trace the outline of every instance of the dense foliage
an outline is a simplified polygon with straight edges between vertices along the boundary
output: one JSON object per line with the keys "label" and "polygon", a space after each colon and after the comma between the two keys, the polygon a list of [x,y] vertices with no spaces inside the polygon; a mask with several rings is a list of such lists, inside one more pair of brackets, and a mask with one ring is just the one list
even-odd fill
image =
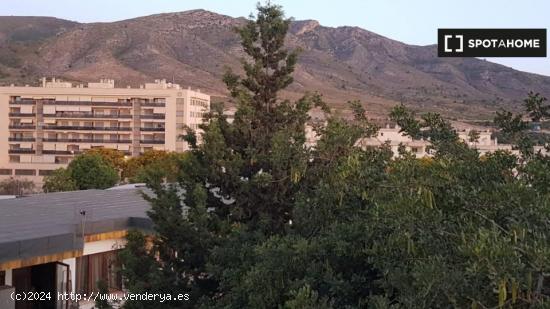
{"label": "dense foliage", "polygon": [[108,159],[104,156],[96,152],[91,152],[76,156],[69,164],[66,168],[60,168],[56,170],[50,175],[44,177],[43,191],[47,192],[53,192],[79,190],[96,189],[104,189],[114,186],[119,180],[118,172]]}
{"label": "dense foliage", "polygon": [[[368,122],[360,103],[350,102],[356,119],[345,120],[326,114],[326,124],[315,128],[320,138],[314,147],[305,147],[305,127],[310,118],[308,112],[316,106],[324,107],[318,95],[308,94],[294,102],[278,98],[277,94],[291,83],[297,55],[284,49],[284,38],[290,24],[278,6],[258,6],[257,16],[239,30],[247,57],[243,62],[245,74],[242,78],[228,71],[225,81],[237,106],[234,122],[228,122],[220,107],[214,108],[203,126],[202,144],[196,144],[197,137],[191,131],[185,138],[194,148],[184,160],[178,161],[178,183],[162,185],[158,178],[149,182],[156,193],[149,214],[154,224],[154,235],[150,238],[136,231],[129,234],[127,246],[121,254],[127,286],[131,292],[191,293],[190,301],[157,303],[127,301],[125,308],[443,308],[542,307],[548,305],[544,277],[550,270],[550,158],[540,153],[520,158],[508,152],[498,152],[482,157],[459,140],[456,132],[440,115],[429,113],[418,117],[403,106],[397,106],[390,115],[410,136],[428,138],[432,142],[434,157],[419,159],[403,150],[395,159],[387,146],[363,149],[356,146],[358,140],[376,133],[376,128]],[[513,130],[518,124],[513,115],[503,114],[503,123]]]}
{"label": "dense foliage", "polygon": [[86,189],[101,189],[110,187],[115,185],[119,182],[140,183],[156,183],[164,181],[175,182],[179,173],[180,162],[185,160],[188,154],[153,150],[147,151],[140,156],[128,158],[124,156],[123,152],[114,149],[104,148],[95,148],[79,155],[65,168],[59,168],[44,178],[43,191],[49,192],[72,191]]}
{"label": "dense foliage", "polygon": [[122,151],[115,149],[101,147],[97,148],[92,148],[84,152],[88,155],[94,154],[95,155],[99,155],[105,162],[111,166],[116,170],[118,174],[122,174],[127,167],[127,161],[125,155]]}
{"label": "dense foliage", "polygon": [[157,150],[149,150],[139,156],[129,158],[125,163],[122,172],[122,177],[126,179],[131,183],[152,181],[152,179],[162,179],[171,182],[176,181],[179,173],[179,162],[185,159],[187,155],[184,153],[169,152]]}
{"label": "dense foliage", "polygon": [[9,178],[4,180],[0,182],[0,195],[15,195],[20,196],[33,193],[35,188],[35,183],[30,180],[13,178]]}
{"label": "dense foliage", "polygon": [[119,178],[117,173],[113,166],[100,155],[98,154],[86,154],[75,157],[68,166],[68,170],[78,189],[82,190],[91,189],[105,189],[113,186],[118,182]]}
{"label": "dense foliage", "polygon": [[73,191],[78,190],[78,188],[75,180],[73,179],[69,170],[65,168],[59,168],[55,170],[49,175],[44,178],[44,183],[42,188],[46,193],[51,192],[56,192]]}

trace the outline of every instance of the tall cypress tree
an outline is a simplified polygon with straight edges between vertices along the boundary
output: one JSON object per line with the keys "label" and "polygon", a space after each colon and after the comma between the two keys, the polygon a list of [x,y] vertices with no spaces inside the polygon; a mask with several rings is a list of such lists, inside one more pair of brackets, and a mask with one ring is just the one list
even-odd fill
{"label": "tall cypress tree", "polygon": [[[216,194],[234,202],[225,204],[216,198],[210,200],[209,206],[215,208],[219,214],[236,222],[245,223],[254,228],[260,227],[269,233],[279,233],[289,221],[294,195],[298,187],[299,180],[303,175],[309,158],[308,149],[304,147],[306,122],[309,118],[308,113],[313,106],[325,107],[317,94],[307,94],[296,102],[279,98],[278,94],[293,82],[292,74],[296,64],[297,52],[284,49],[285,37],[291,21],[285,18],[283,12],[279,6],[268,4],[257,6],[257,18],[249,20],[242,28],[236,29],[242,40],[242,47],[247,56],[242,60],[244,73],[242,77],[230,71],[225,74],[224,80],[237,107],[233,123],[228,123],[221,108],[214,108],[204,129],[203,144],[196,146],[193,151],[203,174],[200,182],[216,189]],[[186,137],[192,144],[197,138],[191,134]]]}
{"label": "tall cypress tree", "polygon": [[[216,252],[217,245],[230,239],[248,238],[252,244],[272,235],[284,233],[290,222],[293,204],[311,157],[311,150],[304,146],[306,122],[310,119],[309,111],[316,106],[329,111],[317,94],[306,94],[295,102],[278,97],[279,92],[290,85],[297,58],[297,52],[284,49],[285,39],[291,20],[285,18],[281,7],[269,4],[257,6],[257,16],[236,30],[240,36],[246,57],[242,60],[244,77],[229,71],[223,76],[232,99],[238,105],[233,121],[228,121],[221,105],[213,106],[202,127],[201,143],[197,143],[198,137],[191,129],[183,138],[193,147],[190,153],[181,163],[180,169],[182,173],[177,184],[167,188],[157,183],[149,184],[157,196],[151,199],[152,210],[148,213],[154,224],[155,234],[150,248],[143,250],[147,245],[144,237],[134,233],[129,236],[126,248],[121,254],[129,290],[134,292],[155,291],[174,292],[189,291],[191,301],[159,304],[159,308],[171,308],[192,307],[202,300],[220,297],[219,279],[207,265],[211,254]],[[147,308],[146,303],[128,302],[126,308]],[[244,232],[235,236],[236,229]]]}

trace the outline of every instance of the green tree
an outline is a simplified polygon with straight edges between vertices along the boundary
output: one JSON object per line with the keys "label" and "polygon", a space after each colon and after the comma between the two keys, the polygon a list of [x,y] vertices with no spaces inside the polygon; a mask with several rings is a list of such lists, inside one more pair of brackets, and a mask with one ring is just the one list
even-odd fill
{"label": "green tree", "polygon": [[25,179],[10,178],[4,180],[0,182],[0,195],[14,195],[21,196],[35,192],[34,191],[35,185],[33,181]]}
{"label": "green tree", "polygon": [[65,168],[58,168],[52,172],[52,174],[44,177],[43,191],[47,193],[51,192],[74,191],[78,189],[76,182],[71,176],[71,174],[69,170]]}
{"label": "green tree", "polygon": [[473,129],[468,132],[468,140],[469,142],[474,144],[474,148],[477,149],[477,144],[479,141],[480,136],[480,132],[474,129]]}
{"label": "green tree", "polygon": [[[296,53],[284,50],[284,39],[290,23],[277,5],[258,6],[258,17],[237,30],[242,39],[243,47],[249,58],[242,61],[246,76],[240,77],[230,72],[226,74],[224,79],[238,108],[233,123],[228,122],[221,108],[214,108],[203,126],[202,144],[197,145],[195,133],[190,131],[185,138],[193,147],[190,157],[180,169],[185,172],[178,184],[187,192],[182,203],[172,190],[158,190],[151,217],[155,223],[158,238],[163,241],[155,242],[150,254],[160,254],[162,265],[170,265],[171,272],[165,276],[166,283],[158,284],[191,291],[194,300],[219,294],[226,287],[220,287],[221,278],[217,278],[217,271],[207,269],[209,253],[222,239],[240,237],[261,240],[272,234],[283,233],[289,223],[293,204],[310,157],[309,150],[304,147],[306,122],[309,118],[308,111],[315,106],[324,107],[318,95],[308,94],[294,102],[278,98],[277,93],[292,82],[291,74],[296,63]],[[187,217],[182,217],[183,204],[189,208]],[[206,214],[206,208],[212,210]]]}
{"label": "green tree", "polygon": [[420,124],[416,119],[416,114],[412,111],[408,109],[402,103],[392,108],[390,115],[390,119],[394,121],[401,127],[401,131],[407,133],[411,138],[415,139],[419,139],[421,136],[421,128]]}
{"label": "green tree", "polygon": [[[193,149],[181,163],[178,183],[149,183],[155,194],[149,215],[155,227],[150,239],[137,231],[129,234],[127,247],[120,252],[129,292],[189,292],[191,301],[159,303],[158,308],[452,308],[530,307],[543,306],[548,300],[539,284],[550,264],[550,218],[548,193],[541,189],[549,179],[534,172],[547,166],[542,160],[527,171],[517,157],[507,152],[499,152],[481,157],[458,138],[458,134],[446,120],[438,114],[428,113],[417,116],[402,105],[392,111],[392,117],[409,136],[431,140],[434,157],[419,159],[405,153],[395,160],[388,145],[362,149],[358,140],[375,134],[377,128],[368,122],[361,104],[349,102],[355,118],[347,121],[327,114],[326,125],[315,129],[320,138],[314,148],[305,147],[305,127],[310,109],[322,103],[318,95],[307,94],[296,102],[279,98],[277,93],[290,84],[296,55],[285,50],[283,44],[289,24],[280,7],[269,4],[258,7],[257,17],[238,29],[247,58],[243,62],[245,75],[241,77],[229,72],[224,79],[237,106],[234,122],[228,122],[221,106],[214,107],[203,125],[202,144],[191,130],[185,137]],[[144,303],[127,302],[126,308],[146,308]],[[523,162],[533,162],[538,156],[531,156]]]}
{"label": "green tree", "polygon": [[392,163],[390,176],[380,193],[383,197],[375,199],[379,202],[368,217],[373,246],[369,252],[377,269],[383,270],[386,274],[381,282],[391,302],[396,302],[407,308],[458,307],[494,307],[500,305],[523,306],[530,303],[535,304],[533,287],[539,273],[547,268],[542,260],[546,261],[548,247],[541,233],[546,224],[531,216],[536,213],[545,212],[545,201],[515,176],[517,158],[507,153],[495,153],[481,159],[473,156],[449,156],[444,159],[437,159],[425,164],[417,160],[399,159]]}
{"label": "green tree", "polygon": [[497,111],[494,120],[495,125],[501,129],[503,133],[510,134],[516,134],[528,128],[528,126],[526,122],[522,120],[523,116],[522,114],[515,115],[508,111],[503,110],[501,111]]}
{"label": "green tree", "polygon": [[193,152],[194,159],[189,162],[195,165],[188,169],[191,173],[200,172],[187,178],[194,182],[208,183],[217,190],[218,195],[235,201],[229,206],[218,198],[209,198],[209,207],[213,207],[220,216],[228,216],[233,220],[251,225],[267,231],[281,232],[288,223],[294,196],[299,189],[299,180],[303,177],[309,157],[308,149],[303,146],[305,139],[305,125],[309,118],[308,112],[315,106],[327,109],[317,94],[307,94],[297,101],[284,100],[278,97],[278,93],[293,82],[292,74],[297,60],[297,53],[287,51],[284,47],[285,36],[291,21],[285,18],[281,9],[274,5],[258,6],[257,19],[248,21],[242,28],[237,29],[242,41],[242,46],[247,56],[243,61],[244,76],[239,76],[228,70],[224,80],[237,107],[233,123],[228,123],[220,108],[215,108],[208,117],[209,123],[203,126],[202,145],[195,145],[194,131],[183,137],[194,147]]}
{"label": "green tree", "polygon": [[474,129],[473,129],[468,132],[468,138],[469,142],[474,143],[478,143],[479,141],[480,136],[480,132]]}
{"label": "green tree", "polygon": [[524,100],[524,104],[527,111],[533,122],[538,122],[542,120],[550,117],[550,105],[543,104],[547,101],[547,98],[540,95],[539,93],[529,92],[528,97]]}
{"label": "green tree", "polygon": [[434,144],[451,142],[452,143],[458,141],[458,135],[452,127],[441,115],[434,113],[428,113],[421,115],[418,120],[415,113],[411,111],[401,104],[402,105],[395,106],[390,112],[390,119],[395,122],[401,127],[400,131],[415,139],[421,138],[428,139]]}
{"label": "green tree", "polygon": [[[530,127],[528,122],[524,121],[522,114],[514,114],[508,111],[503,110],[496,113],[494,120],[494,123],[500,130],[499,134],[501,138],[507,142],[515,145],[515,149],[519,150],[523,158],[531,158],[534,154],[534,147],[538,141],[543,141],[543,146],[548,134],[535,134],[532,132],[527,132]],[[538,93],[529,92],[527,97],[524,101],[524,107],[531,118],[533,122],[538,122],[547,118],[550,116],[550,105],[544,105],[544,103],[547,99]]]}
{"label": "green tree", "polygon": [[76,186],[79,190],[96,189],[105,189],[113,186],[118,182],[119,178],[117,172],[114,167],[107,162],[100,154],[89,154],[85,153],[75,157],[68,166],[67,169]]}

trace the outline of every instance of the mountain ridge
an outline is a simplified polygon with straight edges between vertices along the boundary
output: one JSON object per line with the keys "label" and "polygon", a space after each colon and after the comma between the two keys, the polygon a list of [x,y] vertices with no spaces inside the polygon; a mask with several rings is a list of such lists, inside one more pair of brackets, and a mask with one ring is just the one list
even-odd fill
{"label": "mountain ridge", "polygon": [[[120,86],[137,84],[159,78],[164,78],[223,97],[227,93],[221,79],[226,67],[241,73],[240,59],[244,56],[239,40],[233,28],[243,24],[246,20],[199,9],[188,11],[156,14],[113,22],[81,23],[48,17],[0,17],[0,84],[34,83],[42,76],[54,76],[78,82],[94,81],[100,78],[114,78]],[[341,109],[347,100],[360,99],[372,114],[384,114],[389,107],[401,102],[417,109],[442,112],[453,117],[486,117],[500,107],[515,109],[527,92],[532,90],[550,96],[550,77],[520,71],[476,58],[437,58],[435,45],[420,46],[406,44],[358,27],[347,26],[327,27],[314,20],[301,20],[292,22],[287,39],[288,48],[301,50],[295,74],[295,82],[283,95],[290,98],[296,98],[305,91],[319,91],[334,108]]]}

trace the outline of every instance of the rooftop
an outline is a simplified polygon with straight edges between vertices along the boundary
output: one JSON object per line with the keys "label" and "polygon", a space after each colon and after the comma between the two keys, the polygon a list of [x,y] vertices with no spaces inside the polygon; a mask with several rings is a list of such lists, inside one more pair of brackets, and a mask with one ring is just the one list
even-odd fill
{"label": "rooftop", "polygon": [[[145,83],[136,88],[133,88],[129,86],[125,87],[116,87],[114,79],[101,79],[97,82],[77,83],[70,82],[55,78],[48,79],[44,77],[40,79],[39,88],[53,88],[58,89],[77,88],[100,89],[133,89],[156,90],[181,90],[185,89],[176,83],[167,82],[166,79],[157,79],[150,83]],[[12,83],[9,87],[21,87]],[[200,88],[193,91],[200,92]],[[192,90],[189,86],[186,90]],[[25,87],[29,87],[29,85],[24,85]]]}
{"label": "rooftop", "polygon": [[82,229],[85,235],[89,235],[136,228],[147,229],[151,228],[151,222],[146,213],[150,206],[142,194],[152,194],[148,189],[135,186],[112,190],[93,190],[40,194],[25,197],[0,200],[0,263],[7,261],[73,250],[83,249]]}

